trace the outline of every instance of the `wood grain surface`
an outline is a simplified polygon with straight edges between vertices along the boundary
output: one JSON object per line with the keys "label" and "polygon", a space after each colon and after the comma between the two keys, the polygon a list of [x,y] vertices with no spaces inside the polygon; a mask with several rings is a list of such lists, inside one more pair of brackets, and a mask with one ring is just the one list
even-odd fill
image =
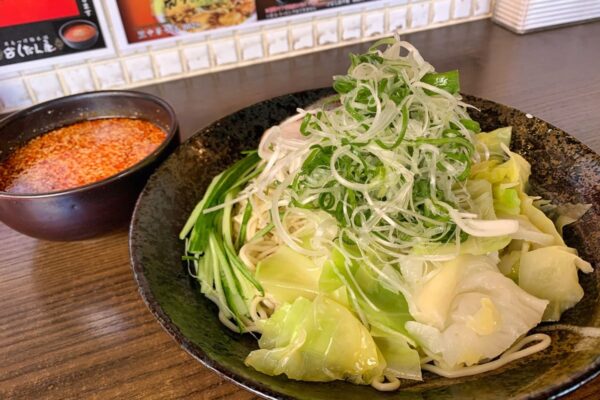
{"label": "wood grain surface", "polygon": [[[98,239],[67,243],[57,243],[35,240],[16,233],[0,223],[0,399],[163,399],[186,398],[213,399],[248,399],[257,397],[218,377],[190,357],[161,329],[140,298],[130,270],[126,227]],[[520,36],[511,33],[486,21],[480,21],[406,36],[438,70],[459,68],[463,91],[515,107],[544,119],[569,132],[594,150],[600,153],[600,22],[591,23]],[[358,45],[159,85],[141,89],[162,96],[173,105],[178,114],[184,138],[218,118],[256,102],[282,94],[330,85],[332,75],[343,73],[348,67],[348,51],[359,52],[368,45]],[[565,397],[571,400],[600,399],[600,377]]]}

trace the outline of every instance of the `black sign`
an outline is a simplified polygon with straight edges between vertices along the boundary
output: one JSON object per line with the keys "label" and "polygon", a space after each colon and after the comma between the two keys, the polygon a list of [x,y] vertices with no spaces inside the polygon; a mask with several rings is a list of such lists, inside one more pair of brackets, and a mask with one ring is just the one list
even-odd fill
{"label": "black sign", "polygon": [[256,0],[256,7],[258,19],[261,20],[270,19],[300,14],[331,8],[367,2],[372,0]]}
{"label": "black sign", "polygon": [[106,48],[106,44],[100,28],[97,14],[92,0],[0,0],[0,66],[7,65],[65,55]]}

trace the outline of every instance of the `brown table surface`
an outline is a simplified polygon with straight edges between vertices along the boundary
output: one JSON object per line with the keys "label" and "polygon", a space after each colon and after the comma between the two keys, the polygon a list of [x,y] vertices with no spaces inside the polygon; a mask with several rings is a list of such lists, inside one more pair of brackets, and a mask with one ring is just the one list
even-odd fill
{"label": "brown table surface", "polygon": [[[247,399],[256,397],[207,370],[186,353],[164,332],[141,300],[130,270],[126,227],[102,238],[72,243],[57,243],[35,240],[16,233],[0,223],[0,399],[133,398],[196,398],[209,399],[226,398]],[[514,106],[548,121],[569,132],[596,151],[600,153],[600,21],[521,36],[511,33],[487,21],[480,21],[406,36],[438,70],[460,68],[463,91]],[[332,75],[345,72],[350,51],[358,52],[368,46],[359,45],[143,88],[167,99],[177,110],[184,138],[213,121],[245,106],[282,94],[330,85]],[[600,395],[600,377],[566,397],[570,399],[597,399]]]}

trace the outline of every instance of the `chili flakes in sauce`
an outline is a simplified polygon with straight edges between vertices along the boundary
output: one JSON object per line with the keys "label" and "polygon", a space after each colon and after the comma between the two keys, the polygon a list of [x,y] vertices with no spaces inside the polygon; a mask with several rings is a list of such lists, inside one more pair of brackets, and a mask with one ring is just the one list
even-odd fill
{"label": "chili flakes in sauce", "polygon": [[81,122],[51,131],[30,141],[10,154],[0,165],[0,190],[12,193],[43,193],[69,189],[99,181],[114,175],[136,164],[157,148],[166,139],[166,133],[154,124],[144,120],[124,118],[109,118]]}

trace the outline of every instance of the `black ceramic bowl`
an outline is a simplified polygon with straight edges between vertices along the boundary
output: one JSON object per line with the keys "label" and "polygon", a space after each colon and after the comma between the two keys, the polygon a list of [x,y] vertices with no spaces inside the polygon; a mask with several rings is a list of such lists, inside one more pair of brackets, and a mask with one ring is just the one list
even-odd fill
{"label": "black ceramic bowl", "polygon": [[10,115],[0,122],[0,160],[33,138],[55,129],[85,120],[114,117],[126,117],[146,120],[155,124],[166,132],[167,136],[160,146],[142,160],[133,166],[101,181],[67,190],[37,194],[16,194],[0,191],[0,221],[12,228],[29,236],[43,239],[64,241],[88,238],[104,233],[128,221],[137,197],[148,177],[155,168],[172,150],[178,143],[178,126],[174,112],[170,105],[160,98],[144,93],[128,91],[99,91],[69,96],[43,103]]}
{"label": "black ceramic bowl", "polygon": [[526,157],[532,165],[531,183],[535,192],[557,203],[590,203],[594,206],[582,219],[566,230],[565,241],[578,249],[582,257],[594,264],[595,272],[579,277],[586,295],[577,306],[563,314],[560,324],[548,324],[537,327],[552,337],[552,345],[544,351],[514,362],[492,372],[465,378],[447,379],[425,372],[423,382],[405,381],[397,392],[383,393],[366,386],[358,386],[343,382],[319,383],[302,382],[262,374],[244,365],[243,361],[249,352],[257,348],[256,339],[251,336],[232,333],[220,323],[214,304],[203,296],[181,260],[185,245],[178,239],[178,233],[213,177],[241,157],[240,151],[256,148],[259,138],[265,129],[331,92],[320,90],[289,95],[260,103],[231,115],[202,130],[177,149],[157,170],[149,180],[138,201],[130,229],[130,252],[133,269],[142,297],[163,327],[185,350],[206,366],[250,390],[268,398],[327,399],[361,400],[368,399],[403,399],[412,400],[441,399],[543,399],[561,395],[576,388],[600,372],[600,156],[562,131],[543,121],[506,106],[469,96],[464,100],[482,110],[471,114],[487,130],[509,125],[513,126],[512,148]]}
{"label": "black ceramic bowl", "polygon": [[[65,23],[59,29],[59,36],[68,47],[77,50],[84,50],[93,47],[96,43],[99,37],[99,31],[97,26],[93,22],[86,20],[73,20]],[[70,37],[68,33],[69,30],[79,26],[84,26],[93,29],[92,35],[82,38]]]}

